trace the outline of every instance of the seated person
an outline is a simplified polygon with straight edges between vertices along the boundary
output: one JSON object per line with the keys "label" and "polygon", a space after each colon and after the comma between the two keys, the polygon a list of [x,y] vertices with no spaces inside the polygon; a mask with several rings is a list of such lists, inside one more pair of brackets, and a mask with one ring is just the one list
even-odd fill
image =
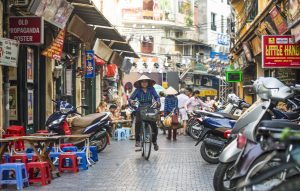
{"label": "seated person", "polygon": [[114,104],[112,104],[111,106],[110,104],[109,111],[111,114],[110,116],[112,120],[118,120],[122,119],[120,111],[119,111],[117,106]]}
{"label": "seated person", "polygon": [[105,101],[101,101],[98,106],[96,110],[96,113],[106,112],[107,110],[107,103]]}

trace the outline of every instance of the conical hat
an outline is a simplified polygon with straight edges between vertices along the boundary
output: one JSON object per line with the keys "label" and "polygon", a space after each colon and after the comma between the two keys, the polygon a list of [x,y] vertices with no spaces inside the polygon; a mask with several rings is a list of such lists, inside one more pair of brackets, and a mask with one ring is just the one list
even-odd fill
{"label": "conical hat", "polygon": [[165,92],[167,95],[175,95],[179,93],[174,89],[174,88],[170,86]]}
{"label": "conical hat", "polygon": [[135,89],[136,88],[139,88],[140,86],[140,82],[143,80],[148,80],[149,82],[149,86],[153,86],[156,82],[147,76],[146,75],[142,75],[134,84]]}

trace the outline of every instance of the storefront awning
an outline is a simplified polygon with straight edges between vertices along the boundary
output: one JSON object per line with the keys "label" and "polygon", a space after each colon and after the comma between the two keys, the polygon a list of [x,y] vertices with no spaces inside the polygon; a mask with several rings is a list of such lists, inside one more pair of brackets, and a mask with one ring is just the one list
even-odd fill
{"label": "storefront awning", "polygon": [[92,1],[88,0],[69,0],[72,4],[74,7],[74,14],[78,15],[81,18],[88,24],[94,27],[94,29],[96,33],[95,37],[99,39],[104,41],[112,50],[119,53],[124,57],[137,57],[138,59],[138,55],[134,52],[132,48],[125,40],[121,35],[112,25],[105,17],[95,6]]}

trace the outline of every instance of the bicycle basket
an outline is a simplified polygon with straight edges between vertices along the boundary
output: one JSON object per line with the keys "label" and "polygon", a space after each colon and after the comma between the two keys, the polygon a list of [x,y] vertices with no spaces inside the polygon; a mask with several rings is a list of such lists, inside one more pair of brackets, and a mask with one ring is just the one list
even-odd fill
{"label": "bicycle basket", "polygon": [[158,109],[147,107],[149,108],[145,108],[141,109],[140,114],[141,112],[141,119],[144,121],[148,121],[153,122],[157,121],[158,117],[159,111]]}

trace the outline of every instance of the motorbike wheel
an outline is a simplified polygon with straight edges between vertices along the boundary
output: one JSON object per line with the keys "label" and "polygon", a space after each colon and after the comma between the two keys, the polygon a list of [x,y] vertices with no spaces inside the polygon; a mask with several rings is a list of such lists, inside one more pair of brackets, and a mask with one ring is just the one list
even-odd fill
{"label": "motorbike wheel", "polygon": [[97,148],[97,152],[99,153],[103,151],[106,147],[108,143],[108,138],[107,136],[109,135],[105,136],[101,138],[94,140],[92,140],[90,144],[92,145],[90,146],[96,146]]}
{"label": "motorbike wheel", "polygon": [[295,176],[297,177],[294,177],[288,180],[281,184],[277,187],[274,189],[272,190],[275,191],[295,191],[299,189],[300,187],[300,176]]}
{"label": "motorbike wheel", "polygon": [[234,174],[234,169],[232,168],[234,164],[234,162],[229,162],[231,163],[219,163],[215,171],[213,180],[213,184],[215,191],[226,191],[235,190],[236,184],[236,182],[234,181],[230,181],[231,178]]}
{"label": "motorbike wheel", "polygon": [[215,164],[219,163],[219,153],[220,155],[219,151],[216,151],[207,147],[205,143],[203,142],[200,148],[200,152],[203,159],[207,162],[211,164]]}

